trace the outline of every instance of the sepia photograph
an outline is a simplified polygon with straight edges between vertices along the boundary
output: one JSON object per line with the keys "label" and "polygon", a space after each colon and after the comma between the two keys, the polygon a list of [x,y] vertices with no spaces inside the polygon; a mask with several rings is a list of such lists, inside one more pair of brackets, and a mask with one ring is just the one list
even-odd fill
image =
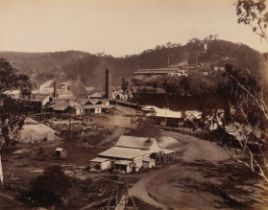
{"label": "sepia photograph", "polygon": [[268,0],[0,0],[0,210],[268,210],[268,131]]}

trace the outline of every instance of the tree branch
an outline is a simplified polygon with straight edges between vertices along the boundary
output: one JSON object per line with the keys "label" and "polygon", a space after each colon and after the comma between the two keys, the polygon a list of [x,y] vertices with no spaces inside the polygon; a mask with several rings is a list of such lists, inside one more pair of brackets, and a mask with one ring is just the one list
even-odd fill
{"label": "tree branch", "polygon": [[263,113],[266,119],[268,120],[268,112],[266,112],[266,111],[262,106],[260,102],[258,100],[244,85],[234,76],[229,74],[228,76],[234,80],[242,90],[244,90],[251,98],[256,104],[258,107]]}

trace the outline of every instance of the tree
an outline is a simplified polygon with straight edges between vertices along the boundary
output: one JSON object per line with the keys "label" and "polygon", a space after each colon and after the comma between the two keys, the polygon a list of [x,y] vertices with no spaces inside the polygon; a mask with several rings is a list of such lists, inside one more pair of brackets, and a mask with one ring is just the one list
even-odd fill
{"label": "tree", "polygon": [[265,87],[265,83],[261,84],[261,81],[258,81],[257,78],[248,71],[243,71],[238,69],[234,69],[232,65],[227,64],[226,67],[226,76],[230,79],[231,83],[229,83],[231,90],[232,88],[232,93],[235,98],[235,100],[238,104],[235,105],[239,108],[241,112],[246,118],[251,117],[247,114],[249,114],[255,110],[256,111],[260,111],[267,122],[268,118],[268,109],[267,102],[268,104],[267,90],[268,92],[266,85]]}
{"label": "tree", "polygon": [[22,110],[22,106],[23,100],[15,100],[5,94],[6,91],[11,90],[18,89],[20,90],[22,99],[26,99],[30,97],[31,91],[31,84],[28,76],[23,74],[19,74],[17,70],[13,68],[9,62],[3,59],[0,59],[0,105],[1,103],[0,110],[0,155],[4,146],[9,146],[10,142],[10,134],[15,133],[22,127],[25,117],[21,112]]}
{"label": "tree", "polygon": [[31,91],[31,84],[29,79],[27,75],[19,74],[10,64],[10,63],[3,59],[0,59],[0,184],[3,184],[3,173],[1,161],[1,156],[4,146],[9,147],[11,142],[10,135],[16,133],[20,129],[21,129],[24,122],[25,116],[20,113],[22,105],[20,101],[12,99],[5,94],[5,90],[6,91],[14,89],[19,89],[23,98],[29,98]]}
{"label": "tree", "polygon": [[[231,65],[226,65],[226,75],[229,79],[230,83],[229,84],[230,94],[232,96],[230,101],[237,111],[236,112],[234,121],[238,121],[239,123],[240,136],[243,141],[238,141],[241,147],[249,156],[249,163],[245,163],[252,171],[257,173],[264,177],[267,182],[268,180],[265,174],[265,158],[263,154],[264,134],[264,129],[268,122],[268,108],[267,104],[268,100],[268,95],[267,88],[262,84],[248,71],[244,71],[236,69]],[[257,129],[261,131],[261,138],[256,138],[254,131]],[[249,142],[251,138],[254,142]]]}
{"label": "tree", "polygon": [[183,94],[186,95],[192,94],[190,81],[188,77],[182,77],[180,81],[180,87]]}
{"label": "tree", "polygon": [[[245,163],[252,171],[262,175],[267,182],[268,180],[265,174],[265,158],[263,154],[263,146],[265,137],[264,132],[268,122],[268,93],[267,80],[263,83],[254,75],[246,70],[234,69],[232,65],[226,65],[226,75],[229,79],[230,83],[229,85],[231,98],[230,99],[231,105],[237,110],[239,114],[236,114],[240,123],[240,134],[243,141],[239,141],[241,147],[249,156],[249,164]],[[268,19],[267,0],[237,0],[236,7],[236,13],[238,17],[238,23],[241,24],[249,25],[256,34],[268,44],[267,29]],[[253,129],[256,127],[262,131],[261,139],[255,137]],[[257,154],[254,154],[254,149],[256,151],[249,142],[250,138],[254,140],[258,148]],[[261,157],[262,161],[258,158]],[[263,57],[267,60],[267,58]]]}
{"label": "tree", "polygon": [[68,190],[71,185],[71,183],[69,179],[64,173],[61,167],[59,166],[49,166],[44,170],[43,174],[39,176],[32,180],[30,184],[31,184],[29,192],[26,193],[22,195],[22,199],[28,201],[33,206],[38,205],[50,206],[61,202],[61,199],[65,196],[68,191]]}
{"label": "tree", "polygon": [[164,79],[163,88],[165,89],[166,95],[172,95],[178,93],[178,81],[177,79],[173,77],[168,77],[168,76],[164,78],[162,79]]}
{"label": "tree", "polygon": [[238,0],[236,6],[236,13],[238,17],[238,23],[242,23],[250,26],[255,33],[259,36],[268,44],[267,30],[266,30],[268,23],[268,16],[267,1],[265,0]]}
{"label": "tree", "polygon": [[124,94],[128,94],[127,93],[129,89],[129,83],[125,78],[124,76],[121,81],[121,89],[122,89]]}

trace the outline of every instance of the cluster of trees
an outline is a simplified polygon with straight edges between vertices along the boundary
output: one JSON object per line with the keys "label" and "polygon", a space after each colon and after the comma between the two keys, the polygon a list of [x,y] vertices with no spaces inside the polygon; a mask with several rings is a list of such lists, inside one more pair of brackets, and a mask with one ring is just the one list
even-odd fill
{"label": "cluster of trees", "polygon": [[[133,72],[140,68],[159,68],[168,66],[168,57],[170,64],[177,64],[186,61],[193,65],[197,62],[217,64],[222,63],[231,62],[245,68],[254,69],[260,69],[260,66],[263,62],[263,58],[260,53],[244,45],[221,40],[215,35],[210,35],[206,38],[201,40],[196,38],[190,39],[187,44],[183,45],[176,43],[168,43],[164,45],[158,46],[154,49],[149,49],[144,51],[139,54],[120,57],[115,57],[103,54],[93,54],[76,51],[72,51],[49,53],[0,53],[0,57],[5,57],[15,64],[23,72],[29,74],[34,82],[41,83],[47,80],[63,75],[68,79],[76,81],[79,76],[81,78],[81,82],[87,86],[103,86],[104,79],[103,78],[104,70],[107,66],[113,70],[113,81],[115,85],[119,85],[121,76],[129,77],[133,75]],[[207,50],[204,50],[204,45],[207,45]]]}
{"label": "cluster of trees", "polygon": [[[248,165],[251,169],[253,171],[258,173],[264,177],[267,182],[267,172],[265,160],[265,155],[261,152],[257,155],[262,157],[263,162],[253,155],[253,151],[249,148],[247,143],[249,138],[250,133],[246,127],[252,126],[250,127],[258,126],[262,132],[262,136],[265,144],[267,140],[268,112],[268,98],[267,73],[268,68],[266,63],[262,77],[257,77],[249,72],[241,72],[231,66],[227,66],[227,75],[233,83],[232,90],[235,100],[233,100],[233,104],[240,113],[240,120],[243,126],[242,134],[244,142],[242,146],[249,155],[250,157],[250,163]],[[236,12],[238,19],[238,23],[241,24],[249,25],[256,34],[268,45],[267,29],[268,21],[268,13],[267,0],[237,0],[236,5]],[[267,61],[266,55],[264,52],[263,59]]]}
{"label": "cluster of trees", "polygon": [[252,30],[268,44],[267,30],[266,29],[268,25],[268,14],[267,1],[265,0],[237,0],[236,9],[236,13],[238,17],[238,23],[248,25],[252,28]]}
{"label": "cluster of trees", "polygon": [[[267,174],[265,156],[263,152],[265,148],[264,145],[267,138],[266,129],[268,125],[268,92],[267,83],[258,79],[255,75],[248,71],[244,71],[235,68],[231,65],[227,65],[225,75],[228,79],[228,99],[231,107],[233,107],[235,111],[229,120],[239,123],[240,135],[242,141],[239,141],[241,147],[245,152],[248,156],[249,163],[244,162],[252,171],[257,173],[264,177],[267,182]],[[255,132],[257,131],[260,132],[260,137],[256,138]],[[257,153],[252,144],[253,143],[257,146],[258,150]]]}
{"label": "cluster of trees", "polygon": [[[167,47],[167,46],[160,48],[151,50],[147,50],[143,52],[139,55],[131,56],[123,60],[123,64],[121,63],[122,59],[117,59],[116,69],[115,73],[116,77],[121,74],[128,76],[131,76],[134,71],[139,68],[156,68],[167,67],[168,59],[170,64],[176,64],[181,62],[186,61],[190,64],[203,63],[210,65],[225,65],[226,63],[230,63],[239,67],[240,68],[254,70],[256,74],[260,74],[260,73],[264,68],[265,64],[265,60],[262,55],[258,52],[254,50],[243,44],[236,44],[226,41],[222,40],[218,40],[215,36],[208,37],[203,40],[195,39],[190,40],[186,45],[182,46],[177,46]],[[112,57],[111,61],[106,63],[114,66]],[[207,50],[203,50],[205,45],[206,45]],[[124,72],[120,71],[124,68]]]}
{"label": "cluster of trees", "polygon": [[21,104],[22,102],[18,100],[14,100],[6,95],[5,92],[9,90],[18,89],[21,91],[22,97],[26,99],[30,97],[31,93],[31,83],[28,76],[23,74],[18,73],[18,71],[12,67],[10,63],[4,59],[0,59],[0,153],[5,146],[7,147],[11,144],[10,134],[16,133],[22,126],[24,122],[25,116],[20,112]]}
{"label": "cluster of trees", "polygon": [[42,206],[49,207],[62,204],[67,194],[69,189],[71,186],[71,181],[64,173],[61,167],[59,166],[48,166],[44,171],[42,175],[38,176],[32,180],[31,179],[30,186],[30,187],[28,191],[20,193],[20,200],[21,200],[31,206]]}
{"label": "cluster of trees", "polygon": [[183,77],[158,76],[156,76],[149,78],[144,78],[134,77],[132,80],[132,84],[135,86],[151,86],[155,88],[163,88],[167,95],[191,96],[213,95],[217,94],[219,95],[223,95],[228,92],[228,79],[224,76],[223,72],[214,72],[208,76],[197,73],[195,76]]}

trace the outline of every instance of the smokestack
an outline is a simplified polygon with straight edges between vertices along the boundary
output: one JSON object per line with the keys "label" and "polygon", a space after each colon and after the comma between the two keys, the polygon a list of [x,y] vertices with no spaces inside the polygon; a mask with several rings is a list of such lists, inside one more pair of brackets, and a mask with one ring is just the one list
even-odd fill
{"label": "smokestack", "polygon": [[107,68],[105,71],[105,78],[106,76],[105,81],[105,98],[110,99],[112,98],[112,91],[111,84],[112,80],[111,75],[112,77],[111,70]]}
{"label": "smokestack", "polygon": [[55,79],[53,82],[53,97],[56,97],[57,95],[56,81]]}

